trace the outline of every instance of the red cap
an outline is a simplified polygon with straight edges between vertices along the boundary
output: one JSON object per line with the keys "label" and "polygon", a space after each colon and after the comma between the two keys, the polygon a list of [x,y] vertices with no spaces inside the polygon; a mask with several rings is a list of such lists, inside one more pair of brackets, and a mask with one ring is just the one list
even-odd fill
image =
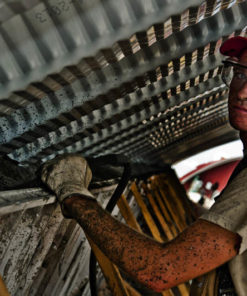
{"label": "red cap", "polygon": [[221,45],[220,49],[220,53],[227,56],[239,58],[244,50],[247,49],[247,38],[245,37],[239,36],[235,36],[237,37],[233,37],[227,40]]}

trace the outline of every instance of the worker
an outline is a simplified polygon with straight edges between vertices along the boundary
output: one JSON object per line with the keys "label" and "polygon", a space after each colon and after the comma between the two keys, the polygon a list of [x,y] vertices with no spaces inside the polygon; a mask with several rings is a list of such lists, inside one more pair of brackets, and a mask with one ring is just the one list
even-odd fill
{"label": "worker", "polygon": [[[88,189],[92,175],[89,167],[85,159],[78,155],[69,155],[58,157],[44,164],[42,172],[42,180],[56,195],[61,205],[62,211],[65,216],[76,220],[90,239],[96,244],[109,259],[135,279],[157,292],[165,290],[209,272],[213,270],[227,262],[235,289],[230,295],[247,296],[247,282],[246,278],[247,264],[247,187],[247,169],[243,159],[223,192],[209,211],[188,227],[174,239],[166,243],[161,243],[136,231],[114,218],[101,207]],[[229,119],[232,126],[239,131],[245,149],[247,149],[247,38],[239,36],[228,39],[220,48],[221,53],[228,56],[223,72],[225,82],[230,85],[228,105],[229,109]],[[197,289],[201,288],[202,284],[200,282]],[[212,295],[219,295],[217,291]]]}

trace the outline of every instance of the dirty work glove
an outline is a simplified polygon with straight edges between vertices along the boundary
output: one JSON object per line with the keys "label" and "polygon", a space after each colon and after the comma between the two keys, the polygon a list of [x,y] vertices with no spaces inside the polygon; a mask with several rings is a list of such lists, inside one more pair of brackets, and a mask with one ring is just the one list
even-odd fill
{"label": "dirty work glove", "polygon": [[85,198],[94,199],[94,197],[87,188],[91,180],[92,176],[91,170],[84,158],[76,154],[67,155],[59,156],[50,161],[46,162],[42,167],[41,176],[42,181],[55,193],[61,205],[63,213],[67,218],[69,216],[64,212],[63,203],[65,199],[75,195],[77,196],[81,196]]}

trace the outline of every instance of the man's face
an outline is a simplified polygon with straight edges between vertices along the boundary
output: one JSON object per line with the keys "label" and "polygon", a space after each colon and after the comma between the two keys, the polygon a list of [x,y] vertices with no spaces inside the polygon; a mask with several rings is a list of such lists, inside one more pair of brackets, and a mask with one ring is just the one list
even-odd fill
{"label": "man's face", "polygon": [[[230,124],[236,129],[240,131],[247,131],[247,78],[247,69],[239,67],[234,67],[234,76],[230,85],[229,100],[228,99],[229,118]],[[247,65],[247,50],[245,50],[237,62],[241,64]]]}

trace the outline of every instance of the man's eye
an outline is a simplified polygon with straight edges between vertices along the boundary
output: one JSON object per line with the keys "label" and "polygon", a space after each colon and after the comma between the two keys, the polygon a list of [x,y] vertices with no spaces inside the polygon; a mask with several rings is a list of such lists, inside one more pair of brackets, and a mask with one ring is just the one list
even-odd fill
{"label": "man's eye", "polygon": [[235,72],[234,74],[234,78],[241,80],[246,80],[247,78],[247,77],[244,73],[240,72]]}

